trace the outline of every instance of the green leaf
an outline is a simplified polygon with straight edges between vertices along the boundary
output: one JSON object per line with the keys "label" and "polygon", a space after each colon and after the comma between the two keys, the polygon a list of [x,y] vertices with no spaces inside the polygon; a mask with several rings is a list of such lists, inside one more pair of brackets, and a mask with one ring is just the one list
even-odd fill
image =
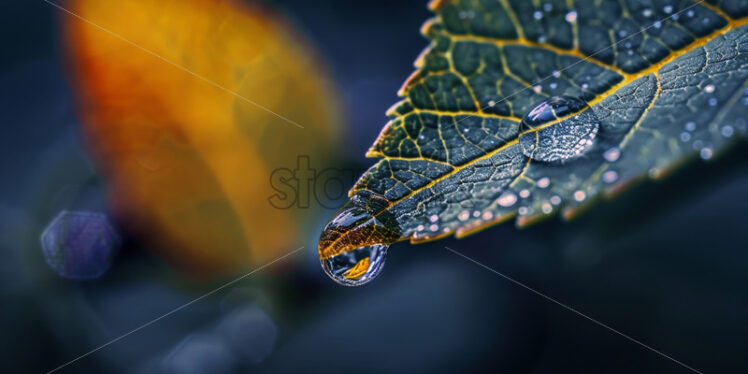
{"label": "green leaf", "polygon": [[[422,31],[431,43],[416,61],[417,70],[398,93],[403,98],[387,112],[390,120],[366,156],[382,158],[360,178],[350,193],[358,205],[374,196],[387,202],[369,213],[373,218],[384,217],[398,226],[399,240],[424,241],[454,234],[460,237],[514,217],[520,227],[559,212],[568,219],[599,197],[610,197],[643,177],[660,178],[678,165],[692,158],[709,159],[745,133],[748,103],[748,3],[737,0],[713,0],[708,2],[658,1],[656,8],[639,1],[595,0],[582,1],[466,0],[462,1],[431,1],[436,17],[426,22]],[[320,257],[327,258],[379,239],[383,236],[360,235],[361,228],[336,233],[336,241],[320,241]]]}

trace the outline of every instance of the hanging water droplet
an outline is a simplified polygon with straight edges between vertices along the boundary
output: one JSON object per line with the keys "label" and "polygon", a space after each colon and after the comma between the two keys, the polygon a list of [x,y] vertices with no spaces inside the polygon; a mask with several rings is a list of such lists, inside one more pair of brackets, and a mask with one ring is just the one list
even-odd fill
{"label": "hanging water droplet", "polygon": [[596,137],[600,125],[597,116],[589,108],[585,102],[576,98],[554,96],[543,101],[531,110],[521,121],[519,142],[524,155],[538,161],[549,162],[563,161],[579,156],[593,144],[592,140]]}
{"label": "hanging water droplet", "polygon": [[322,267],[327,275],[336,282],[342,285],[349,286],[358,286],[367,283],[376,277],[381,271],[384,265],[388,246],[384,245],[372,245],[345,252],[339,255],[329,258],[321,260]]}

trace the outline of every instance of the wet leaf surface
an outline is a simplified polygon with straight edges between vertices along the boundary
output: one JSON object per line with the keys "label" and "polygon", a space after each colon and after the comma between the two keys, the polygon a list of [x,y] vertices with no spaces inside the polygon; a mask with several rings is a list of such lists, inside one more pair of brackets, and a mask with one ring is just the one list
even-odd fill
{"label": "wet leaf surface", "polygon": [[[355,201],[378,195],[390,202],[371,214],[393,216],[401,232],[400,240],[423,241],[454,234],[460,237],[514,217],[520,227],[557,213],[569,219],[597,198],[612,196],[641,178],[661,178],[683,162],[698,157],[707,161],[746,132],[748,109],[748,36],[748,4],[738,1],[659,1],[655,7],[632,1],[604,1],[532,2],[523,0],[481,1],[431,1],[436,17],[426,22],[421,31],[431,42],[415,63],[417,69],[400,90],[401,100],[387,112],[390,120],[366,156],[381,158],[361,178],[350,192]],[[319,246],[323,259],[361,245],[354,231],[346,240]]]}

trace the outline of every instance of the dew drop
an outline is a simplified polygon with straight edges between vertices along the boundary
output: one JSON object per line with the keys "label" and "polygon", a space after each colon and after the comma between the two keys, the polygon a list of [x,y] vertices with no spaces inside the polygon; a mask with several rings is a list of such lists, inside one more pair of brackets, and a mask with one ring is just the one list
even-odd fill
{"label": "dew drop", "polygon": [[429,226],[429,230],[433,232],[434,232],[438,231],[439,227],[437,224],[432,224]]}
{"label": "dew drop", "polygon": [[572,10],[565,15],[565,20],[570,23],[573,23],[577,21],[577,12],[573,10]]}
{"label": "dew drop", "polygon": [[561,202],[561,197],[557,195],[553,195],[550,199],[551,204],[555,205],[559,205]]}
{"label": "dew drop", "polygon": [[619,37],[623,38],[624,37],[628,34],[627,33],[625,30],[620,30],[618,33]]}
{"label": "dew drop", "polygon": [[695,13],[692,9],[686,12],[686,16],[690,18],[694,17]]}
{"label": "dew drop", "polygon": [[597,117],[592,110],[583,110],[589,108],[585,102],[575,98],[555,96],[544,100],[530,111],[523,119],[520,125],[520,135],[519,139],[520,147],[524,155],[537,161],[550,162],[559,162],[579,156],[592,145],[600,125]]}
{"label": "dew drop", "polygon": [[528,189],[524,189],[519,192],[519,196],[522,198],[528,198],[530,195],[530,191]]}
{"label": "dew drop", "polygon": [[553,9],[553,5],[550,3],[547,3],[543,4],[543,10],[547,12],[549,12]]}
{"label": "dew drop", "polygon": [[574,198],[576,201],[581,202],[585,200],[586,198],[586,194],[585,192],[581,190],[578,190],[574,192]]}
{"label": "dew drop", "polygon": [[429,217],[429,221],[433,223],[438,221],[439,219],[438,215],[434,214]]}
{"label": "dew drop", "polygon": [[729,125],[725,125],[721,130],[721,134],[725,137],[730,137],[733,135],[734,131],[733,127]]}
{"label": "dew drop", "polygon": [[482,214],[482,219],[486,221],[488,221],[492,219],[493,217],[493,213],[491,211],[487,211]]}
{"label": "dew drop", "polygon": [[603,182],[608,184],[613,183],[618,180],[618,175],[617,171],[609,170],[604,173],[603,172],[602,178]]}
{"label": "dew drop", "polygon": [[461,221],[467,221],[470,217],[470,212],[466,210],[464,210],[458,214],[458,219]]}
{"label": "dew drop", "polygon": [[376,277],[381,271],[384,265],[388,245],[375,245],[358,248],[354,250],[348,251],[333,257],[321,260],[322,267],[327,275],[336,282],[342,285],[349,286],[358,286],[367,283]]}
{"label": "dew drop", "polygon": [[555,82],[551,82],[549,85],[549,88],[552,89],[556,89],[558,86],[559,85]]}
{"label": "dew drop", "polygon": [[716,106],[718,104],[718,100],[715,98],[709,98],[708,102],[709,106]]}
{"label": "dew drop", "polygon": [[671,5],[665,5],[663,8],[663,12],[667,14],[668,14],[672,13],[673,9],[673,6]]}
{"label": "dew drop", "polygon": [[534,87],[533,85],[533,90],[537,93],[538,93],[542,92],[542,86],[540,85],[535,85]]}
{"label": "dew drop", "polygon": [[612,147],[604,152],[603,156],[607,162],[613,162],[617,161],[620,157],[621,153],[619,148],[617,147]]}
{"label": "dew drop", "polygon": [[553,76],[557,78],[560,77],[561,73],[559,70],[554,70],[552,73]]}
{"label": "dew drop", "polygon": [[553,208],[551,204],[547,202],[545,203],[543,203],[541,207],[542,212],[546,214],[550,214],[552,212]]}
{"label": "dew drop", "polygon": [[713,154],[713,150],[711,148],[707,147],[703,148],[702,148],[699,153],[701,158],[704,160],[708,160],[712,158]]}
{"label": "dew drop", "polygon": [[688,142],[691,138],[691,137],[690,133],[686,132],[682,132],[680,135],[680,137],[681,141],[686,142]]}
{"label": "dew drop", "polygon": [[442,231],[444,233],[448,233],[450,231],[448,227],[444,227]]}
{"label": "dew drop", "polygon": [[543,12],[539,10],[538,10],[533,13],[533,15],[534,19],[539,20],[541,20],[543,17]]}
{"label": "dew drop", "polygon": [[679,14],[675,13],[677,14],[673,14],[671,17],[672,20],[674,21],[678,21],[679,17]]}
{"label": "dew drop", "polygon": [[646,8],[642,11],[642,15],[647,18],[651,17],[653,14],[653,10],[649,8]]}
{"label": "dew drop", "polygon": [[490,100],[488,103],[488,104],[490,107],[494,107],[496,104],[497,103],[493,100]]}
{"label": "dew drop", "polygon": [[480,216],[480,211],[477,210],[472,212],[474,213],[472,214],[474,218],[475,217],[476,218]]}
{"label": "dew drop", "polygon": [[660,29],[662,25],[662,22],[658,20],[656,21],[654,21],[652,25],[655,29]]}
{"label": "dew drop", "polygon": [[537,182],[537,186],[540,188],[545,188],[549,187],[550,183],[550,179],[547,177],[542,177],[544,178],[540,178]]}
{"label": "dew drop", "polygon": [[587,88],[588,90],[589,84],[587,83],[583,83],[581,86],[581,88],[586,90]]}
{"label": "dew drop", "polygon": [[704,91],[707,93],[712,93],[714,92],[716,88],[715,85],[711,84],[709,84],[704,87]]}
{"label": "dew drop", "polygon": [[418,225],[417,227],[417,231],[423,231],[424,229],[424,225]]}
{"label": "dew drop", "polygon": [[529,211],[528,208],[523,206],[524,207],[519,207],[518,210],[519,215],[527,215]]}
{"label": "dew drop", "polygon": [[517,197],[514,193],[510,192],[504,192],[497,200],[498,205],[502,206],[503,207],[509,207],[513,205],[517,202]]}
{"label": "dew drop", "polygon": [[685,129],[688,131],[694,131],[696,127],[696,126],[695,122],[691,121],[690,121],[685,124]]}

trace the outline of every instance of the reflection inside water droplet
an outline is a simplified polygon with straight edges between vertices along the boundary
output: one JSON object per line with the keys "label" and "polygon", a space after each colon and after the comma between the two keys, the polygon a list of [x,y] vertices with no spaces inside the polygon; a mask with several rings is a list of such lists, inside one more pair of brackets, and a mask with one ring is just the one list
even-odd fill
{"label": "reflection inside water droplet", "polygon": [[520,126],[519,144],[524,155],[537,161],[550,162],[562,162],[580,156],[592,145],[600,127],[599,120],[592,110],[584,110],[589,108],[585,102],[577,98],[555,96],[545,100],[532,109],[523,119]]}
{"label": "reflection inside water droplet", "polygon": [[321,261],[322,266],[326,274],[337,283],[347,286],[358,286],[367,283],[376,277],[381,271],[384,265],[388,246],[384,245],[373,245],[355,249]]}

